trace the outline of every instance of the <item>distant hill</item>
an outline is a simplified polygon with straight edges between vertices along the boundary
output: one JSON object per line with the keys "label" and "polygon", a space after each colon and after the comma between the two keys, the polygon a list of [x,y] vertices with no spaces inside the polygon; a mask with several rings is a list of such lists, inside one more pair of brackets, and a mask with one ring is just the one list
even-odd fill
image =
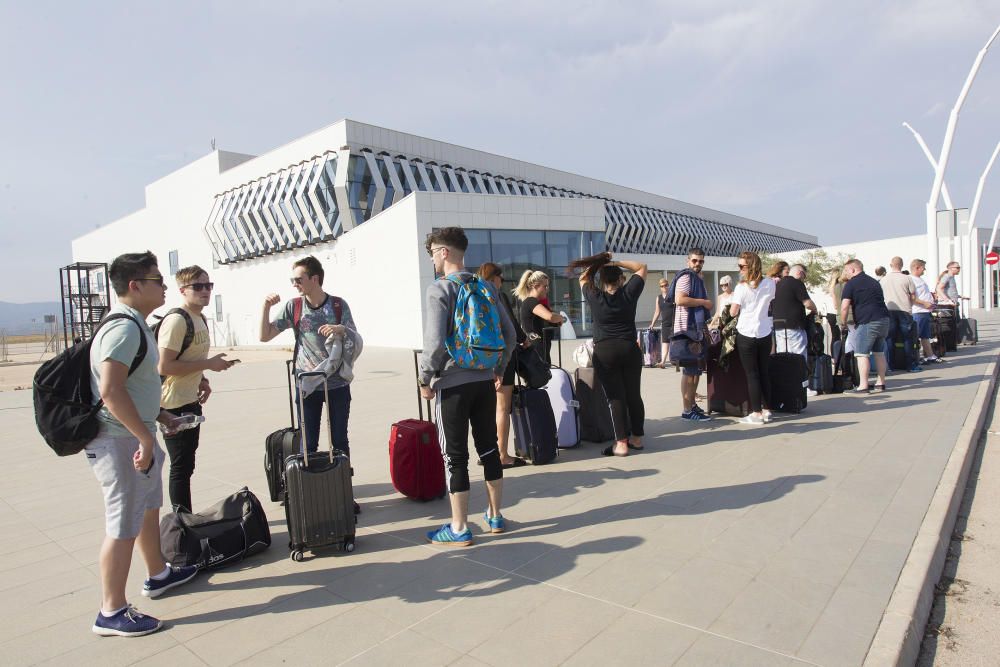
{"label": "distant hill", "polygon": [[38,333],[44,330],[44,315],[56,315],[57,321],[61,319],[61,302],[40,302],[19,304],[0,301],[0,329],[5,329],[9,335],[16,335]]}

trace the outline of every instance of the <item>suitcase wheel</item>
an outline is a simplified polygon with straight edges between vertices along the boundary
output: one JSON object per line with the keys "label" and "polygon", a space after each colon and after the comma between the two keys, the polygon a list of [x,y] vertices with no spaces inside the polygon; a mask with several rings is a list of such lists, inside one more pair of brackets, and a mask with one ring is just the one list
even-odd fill
{"label": "suitcase wheel", "polygon": [[343,547],[345,551],[349,553],[355,551],[355,543],[354,538],[346,538]]}
{"label": "suitcase wheel", "polygon": [[299,550],[295,550],[291,552],[290,557],[293,561],[297,562],[301,562],[304,556],[303,551]]}

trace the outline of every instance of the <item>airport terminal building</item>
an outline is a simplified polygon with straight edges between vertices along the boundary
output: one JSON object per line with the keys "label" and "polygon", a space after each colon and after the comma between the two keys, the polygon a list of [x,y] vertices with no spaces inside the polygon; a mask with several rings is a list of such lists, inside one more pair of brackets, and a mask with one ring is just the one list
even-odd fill
{"label": "airport terminal building", "polygon": [[[592,324],[578,285],[563,274],[570,259],[608,249],[619,257],[647,262],[653,274],[681,269],[687,248],[700,245],[708,254],[705,271],[712,290],[722,272],[734,275],[736,254],[745,249],[777,253],[816,247],[816,237],[688,203],[496,155],[345,119],[260,156],[216,151],[147,186],[145,208],[72,241],[73,262],[110,262],[118,253],[153,250],[165,275],[192,263],[208,269],[215,284],[210,322],[215,345],[255,345],[264,295],[275,291],[285,299],[296,295],[288,280],[292,262],[312,253],[325,265],[325,289],[347,299],[367,345],[412,348],[421,346],[423,290],[435,277],[424,248],[424,237],[434,228],[457,225],[465,227],[471,243],[466,258],[470,268],[488,260],[501,264],[510,287],[525,268],[542,268],[552,279],[550,298],[555,309],[567,312],[578,334],[589,335]],[[639,312],[651,309],[657,290],[651,280]],[[172,280],[168,280],[167,308],[180,302]],[[272,344],[291,345],[291,333],[284,333]],[[94,274],[90,282],[103,286],[107,277]]]}

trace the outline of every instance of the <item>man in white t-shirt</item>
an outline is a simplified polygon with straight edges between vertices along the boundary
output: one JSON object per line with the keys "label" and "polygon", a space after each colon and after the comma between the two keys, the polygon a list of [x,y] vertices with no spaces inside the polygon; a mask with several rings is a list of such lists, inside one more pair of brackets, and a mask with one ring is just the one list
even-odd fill
{"label": "man in white t-shirt", "polygon": [[926,263],[921,259],[913,259],[910,264],[911,277],[916,293],[911,310],[918,337],[921,345],[924,358],[921,362],[933,363],[943,361],[933,353],[930,340],[932,336],[931,325],[931,312],[934,306],[934,296],[923,277],[926,270]]}

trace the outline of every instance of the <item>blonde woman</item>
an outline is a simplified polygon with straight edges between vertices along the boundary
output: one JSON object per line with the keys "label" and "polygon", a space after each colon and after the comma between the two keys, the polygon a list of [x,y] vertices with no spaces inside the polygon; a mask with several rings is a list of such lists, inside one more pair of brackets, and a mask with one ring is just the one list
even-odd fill
{"label": "blonde woman", "polygon": [[653,315],[649,328],[653,329],[659,320],[661,324],[661,362],[655,366],[662,369],[669,365],[669,345],[673,322],[666,322],[669,310],[668,294],[669,284],[665,277],[660,279],[658,284],[660,292],[657,296]]}
{"label": "blonde woman", "polygon": [[767,404],[770,394],[770,384],[768,370],[771,347],[772,321],[767,312],[775,294],[775,280],[762,275],[760,257],[754,252],[743,252],[737,260],[742,280],[734,292],[729,311],[738,318],[736,348],[746,374],[751,413],[738,421],[744,424],[762,424],[771,420],[771,414]]}
{"label": "blonde woman", "polygon": [[541,302],[547,299],[549,291],[549,277],[543,271],[534,271],[529,269],[523,273],[517,285],[511,292],[521,301],[519,312],[519,319],[522,328],[533,345],[537,345],[542,357],[547,363],[551,363],[550,349],[551,343],[551,337],[544,336],[544,331],[547,325],[560,325],[565,321],[562,316],[553,312]]}
{"label": "blonde woman", "polygon": [[767,272],[767,276],[777,282],[789,275],[790,266],[786,261],[779,260],[774,263]]}

